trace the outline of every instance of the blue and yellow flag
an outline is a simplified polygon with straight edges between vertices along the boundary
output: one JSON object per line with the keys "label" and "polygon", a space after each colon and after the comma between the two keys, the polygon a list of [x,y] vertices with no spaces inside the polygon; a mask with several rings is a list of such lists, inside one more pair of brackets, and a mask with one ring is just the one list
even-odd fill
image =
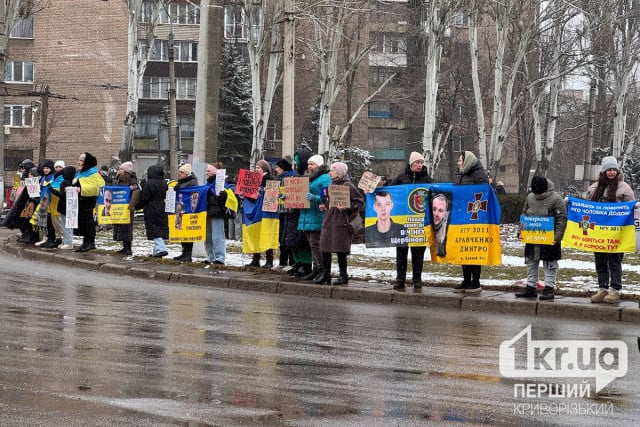
{"label": "blue and yellow flag", "polygon": [[593,252],[605,252],[612,253],[635,252],[636,248],[634,220],[634,208],[636,201],[614,203],[596,202],[569,197],[567,208],[568,212],[567,226],[562,243],[564,247]]}
{"label": "blue and yellow flag", "polygon": [[102,225],[113,224],[131,224],[131,219],[129,206],[130,196],[130,188],[127,186],[104,186],[99,189],[97,215],[98,223]]}
{"label": "blue and yellow flag", "polygon": [[365,225],[365,244],[367,248],[390,247],[423,246],[427,245],[424,232],[424,219],[425,213],[428,209],[428,196],[430,184],[408,184],[394,186],[382,187],[366,195]]}
{"label": "blue and yellow flag", "polygon": [[261,209],[265,192],[261,190],[255,203],[251,198],[245,198],[243,205],[242,228],[242,249],[244,253],[258,253],[263,252],[269,249],[274,249],[278,248],[279,236],[279,218],[277,212],[266,212]]}
{"label": "blue and yellow flag", "polygon": [[555,236],[554,217],[529,216],[521,215],[520,219],[521,233],[521,239],[524,244],[532,244],[553,245]]}
{"label": "blue and yellow flag", "polygon": [[426,213],[424,222],[425,234],[429,243],[432,261],[445,263],[465,265],[501,265],[500,223],[501,209],[494,189],[488,184],[457,186],[450,184],[434,184],[430,186],[429,207]]}
{"label": "blue and yellow flag", "polygon": [[210,186],[206,185],[194,186],[176,190],[175,212],[168,215],[169,227],[169,243],[195,242],[204,241],[206,237],[207,195]]}

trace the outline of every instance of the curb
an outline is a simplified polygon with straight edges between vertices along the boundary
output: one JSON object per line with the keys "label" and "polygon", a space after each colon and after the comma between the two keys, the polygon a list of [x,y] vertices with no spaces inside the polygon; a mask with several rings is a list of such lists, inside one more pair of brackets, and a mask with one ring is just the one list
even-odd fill
{"label": "curb", "polygon": [[429,308],[440,308],[459,311],[501,314],[519,314],[536,317],[564,318],[635,323],[640,323],[640,309],[635,301],[623,300],[618,306],[593,305],[588,298],[558,295],[554,301],[522,300],[513,298],[513,290],[486,289],[480,294],[468,295],[452,293],[450,287],[424,286],[420,292],[413,292],[410,287],[405,291],[395,291],[390,288],[372,288],[368,282],[351,280],[348,286],[331,286],[296,282],[294,277],[279,277],[272,273],[218,269],[214,270],[205,270],[178,264],[167,264],[147,259],[142,263],[153,265],[140,266],[141,262],[133,264],[119,264],[118,259],[100,260],[114,257],[98,251],[80,254],[69,252],[56,252],[27,247],[17,246],[4,239],[0,244],[0,249],[9,254],[30,260],[54,263],[109,274],[123,275],[171,283],[227,289],[350,301],[377,304],[390,304]]}

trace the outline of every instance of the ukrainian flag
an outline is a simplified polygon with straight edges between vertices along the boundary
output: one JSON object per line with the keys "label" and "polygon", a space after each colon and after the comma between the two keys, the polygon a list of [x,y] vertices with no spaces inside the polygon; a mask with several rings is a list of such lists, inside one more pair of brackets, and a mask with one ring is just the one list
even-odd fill
{"label": "ukrainian flag", "polygon": [[279,240],[279,218],[277,212],[263,212],[262,207],[264,196],[264,191],[261,191],[256,202],[249,198],[244,199],[243,207],[242,228],[242,244],[244,253],[258,253],[263,252],[269,249],[277,249]]}
{"label": "ukrainian flag", "polygon": [[489,184],[456,186],[450,183],[434,184],[430,187],[429,208],[437,195],[445,195],[448,200],[445,237],[440,250],[437,250],[436,231],[432,222],[433,216],[430,208],[425,215],[425,234],[428,238],[432,261],[452,264],[467,265],[501,265],[500,224],[501,208],[494,190]]}
{"label": "ukrainian flag", "polygon": [[636,201],[614,203],[596,202],[569,197],[567,208],[568,212],[567,227],[561,244],[565,247],[591,252],[604,252],[613,253],[636,252],[634,217],[634,208]]}

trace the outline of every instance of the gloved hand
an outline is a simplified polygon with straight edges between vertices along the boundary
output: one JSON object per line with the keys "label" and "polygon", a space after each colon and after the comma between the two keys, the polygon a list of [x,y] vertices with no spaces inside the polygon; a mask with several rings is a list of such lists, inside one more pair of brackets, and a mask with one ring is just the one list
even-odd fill
{"label": "gloved hand", "polygon": [[306,196],[307,199],[311,201],[317,201],[316,196],[311,193],[307,193]]}

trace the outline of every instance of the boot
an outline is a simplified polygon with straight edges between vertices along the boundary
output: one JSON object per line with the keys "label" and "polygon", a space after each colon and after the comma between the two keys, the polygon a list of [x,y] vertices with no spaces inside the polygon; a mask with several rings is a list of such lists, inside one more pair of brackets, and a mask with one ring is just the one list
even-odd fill
{"label": "boot", "polygon": [[591,302],[594,303],[601,303],[607,295],[608,293],[608,288],[599,288],[598,292],[592,296],[591,297]]}
{"label": "boot", "polygon": [[303,263],[302,262],[294,275],[294,277],[302,278],[308,276],[306,275],[310,274],[311,268],[311,264]]}
{"label": "boot", "polygon": [[405,288],[406,273],[407,267],[407,260],[408,252],[409,248],[405,247],[396,247],[396,261],[397,273],[395,283],[393,289],[399,290]]}
{"label": "boot", "polygon": [[317,276],[318,276],[320,271],[318,267],[317,266],[313,266],[315,267],[311,270],[311,272],[301,278],[301,279],[306,281],[308,280],[312,280]]}
{"label": "boot", "polygon": [[465,293],[478,293],[481,291],[480,282],[479,283],[481,272],[481,266],[479,266],[473,265],[475,266],[470,266],[471,272],[471,284],[470,288],[465,290]]}
{"label": "boot", "polygon": [[348,284],[348,280],[349,280],[347,272],[347,253],[339,253],[337,254],[339,269],[339,277],[331,284],[336,285],[344,285]]}
{"label": "boot", "polygon": [[254,253],[251,262],[245,265],[245,267],[260,267],[260,254],[258,253]]}
{"label": "boot", "polygon": [[193,246],[191,243],[191,245],[184,247],[183,252],[182,262],[192,262],[192,250]]}
{"label": "boot", "polygon": [[620,298],[619,293],[616,289],[609,289],[607,295],[603,297],[603,302],[606,303],[612,304],[616,304],[620,302]]}
{"label": "boot", "polygon": [[300,268],[301,268],[301,264],[299,263],[294,263],[292,267],[288,270],[286,274],[290,276],[295,276]]}
{"label": "boot", "polygon": [[132,254],[132,249],[131,251],[132,243],[131,241],[123,241],[123,248],[120,250],[116,252],[119,254],[125,256],[131,256]]}
{"label": "boot", "polygon": [[274,254],[273,249],[270,249],[265,252],[266,257],[266,261],[264,265],[262,267],[265,269],[269,269],[273,268],[273,256]]}
{"label": "boot", "polygon": [[515,294],[516,298],[533,298],[537,297],[537,291],[535,287],[529,286],[527,285],[524,290]]}
{"label": "boot", "polygon": [[543,301],[544,300],[553,300],[554,298],[554,288],[550,286],[545,286],[542,293],[539,297],[539,300]]}
{"label": "boot", "polygon": [[331,278],[331,253],[327,252],[322,252],[322,267],[319,274],[314,278],[313,282],[316,284],[330,284]]}
{"label": "boot", "polygon": [[463,281],[460,285],[456,286],[453,290],[453,292],[458,293],[464,293],[469,289],[471,288],[471,275],[472,273],[471,266],[463,265],[462,267],[463,277]]}
{"label": "boot", "polygon": [[422,286],[422,273],[423,269],[424,255],[426,247],[411,247],[412,261],[412,281],[414,285],[414,289],[420,289]]}

